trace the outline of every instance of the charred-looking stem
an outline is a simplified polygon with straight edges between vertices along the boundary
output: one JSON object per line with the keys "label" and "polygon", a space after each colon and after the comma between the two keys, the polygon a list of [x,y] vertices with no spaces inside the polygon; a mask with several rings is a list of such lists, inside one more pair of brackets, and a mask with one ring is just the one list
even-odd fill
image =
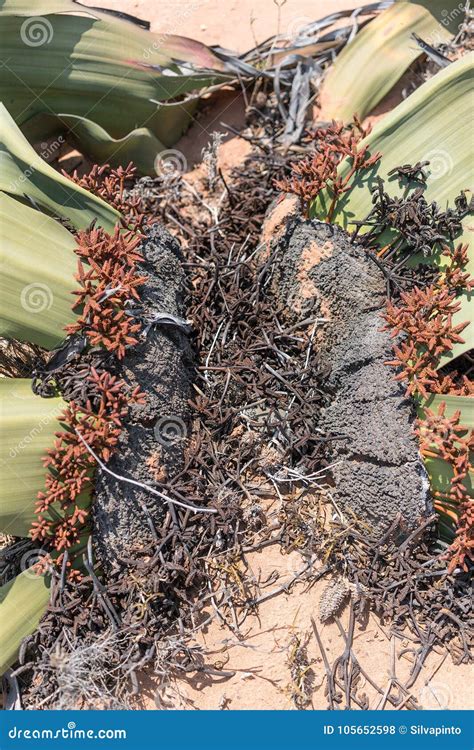
{"label": "charred-looking stem", "polygon": [[[106,567],[122,564],[153,547],[154,529],[162,523],[169,509],[168,504],[161,498],[138,485],[156,486],[157,491],[176,472],[180,470],[189,427],[188,405],[194,365],[188,330],[177,323],[186,318],[184,306],[184,275],[179,245],[170,234],[159,225],[154,225],[146,231],[146,237],[140,248],[144,261],[139,270],[148,277],[141,291],[140,310],[130,307],[129,312],[143,320],[142,336],[138,344],[129,350],[118,366],[117,374],[133,387],[138,386],[146,395],[145,403],[131,406],[129,419],[123,430],[118,448],[108,465],[115,474],[135,480],[137,484],[133,485],[98,469],[93,509],[94,537],[98,559]],[[161,313],[167,313],[167,325],[160,325]]]}
{"label": "charred-looking stem", "polygon": [[[394,380],[394,372],[383,363],[392,358],[393,339],[383,328],[382,312],[385,304],[385,280],[381,271],[366,255],[363,249],[351,243],[347,234],[336,226],[299,219],[294,215],[286,220],[285,229],[273,243],[270,250],[278,267],[275,277],[275,291],[283,303],[293,310],[300,307],[306,318],[310,313],[328,321],[316,329],[315,344],[319,350],[326,401],[319,423],[320,428],[337,439],[327,442],[327,454],[334,483],[334,498],[338,506],[351,512],[377,530],[383,531],[399,513],[408,531],[414,529],[430,510],[429,486],[413,431],[414,405],[404,394],[404,386]],[[266,224],[274,221],[270,212]]]}

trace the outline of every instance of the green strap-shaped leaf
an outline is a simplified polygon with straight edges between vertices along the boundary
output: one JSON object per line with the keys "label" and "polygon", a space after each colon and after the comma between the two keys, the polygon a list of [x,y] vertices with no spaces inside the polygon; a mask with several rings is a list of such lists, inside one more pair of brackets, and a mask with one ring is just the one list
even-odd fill
{"label": "green strap-shaped leaf", "polygon": [[76,320],[71,308],[76,298],[72,294],[72,290],[78,285],[74,278],[77,262],[74,252],[75,240],[71,233],[55,220],[1,192],[0,195],[0,336],[36,343],[51,350],[65,338],[64,326]]}
{"label": "green strap-shaped leaf", "polygon": [[[154,33],[146,30],[126,20],[113,15],[98,7],[91,7],[77,3],[72,0],[0,0],[0,16],[24,16],[29,17],[50,15],[55,13],[81,15],[100,20],[116,34],[120,33],[124,44],[132,44],[143,53],[146,49],[146,58],[153,57],[152,61],[167,65],[171,64],[175,61],[185,61],[205,69],[225,72],[226,66],[205,44],[189,38],[166,33]],[[37,31],[32,33],[31,37],[33,41],[37,40]]]}
{"label": "green strap-shaped leaf", "polygon": [[[112,231],[120,216],[117,212],[100,199],[76,185],[70,180],[60,174],[50,166],[37,154],[21,132],[4,105],[0,103],[0,191],[13,195],[26,200],[31,199],[43,209],[63,219],[69,220],[76,229],[86,229],[94,220],[108,231]],[[0,28],[4,22],[0,15]]]}
{"label": "green strap-shaped leaf", "polygon": [[50,592],[47,582],[43,576],[36,575],[33,569],[29,568],[0,588],[0,674],[4,673],[17,659],[19,647],[23,639],[35,631],[46,609],[49,600]]}
{"label": "green strap-shaped leaf", "polygon": [[[206,46],[192,40],[165,34],[153,34],[131,23],[92,9],[79,7],[68,0],[61,2],[40,1],[15,3],[10,0],[0,8],[0,98],[7,102],[13,117],[31,140],[39,140],[55,133],[61,126],[61,114],[85,119],[93,122],[105,131],[109,138],[118,140],[124,162],[136,153],[138,138],[149,139],[146,129],[152,133],[157,143],[169,148],[177,141],[190,120],[190,105],[179,100],[211,84],[229,79],[225,64]],[[145,172],[152,174],[157,153],[147,156]],[[72,134],[79,140],[84,129],[70,125]],[[133,132],[135,138],[123,142]]]}
{"label": "green strap-shaped leaf", "polygon": [[0,532],[21,537],[28,537],[32,523],[35,519],[34,506],[38,492],[44,488],[46,472],[41,459],[54,444],[54,433],[60,429],[59,416],[66,406],[61,398],[44,399],[37,396],[31,391],[31,381],[26,379],[5,379],[0,379],[0,461],[2,475],[0,481]]}
{"label": "green strap-shaped leaf", "polygon": [[[132,162],[139,172],[145,174],[156,174],[154,167],[158,155],[166,147],[152,132],[149,128],[136,128],[123,138],[114,138],[101,126],[90,120],[72,115],[59,114],[61,121],[72,131],[89,157],[99,164],[108,163],[112,166],[118,166]],[[169,122],[171,132],[176,129],[174,121],[176,111],[174,107],[169,107],[162,113]],[[183,115],[181,105],[179,105],[178,117],[180,122]]]}
{"label": "green strap-shaped leaf", "polygon": [[[428,200],[436,200],[442,205],[452,202],[462,189],[469,189],[473,181],[474,167],[468,152],[472,134],[471,129],[473,67],[474,53],[469,53],[431,78],[381,120],[362,143],[368,145],[371,153],[380,152],[383,158],[372,168],[357,176],[350,189],[337,204],[334,216],[336,222],[348,228],[352,220],[365,218],[372,207],[371,190],[375,188],[377,175],[387,180],[389,171],[404,163],[428,159],[432,162],[426,169],[428,175],[425,195]],[[313,215],[324,215],[330,200],[325,193],[313,203]],[[394,176],[387,183],[387,188],[397,194],[403,194],[403,188]],[[350,169],[350,164],[346,161],[341,164],[339,172],[343,178]]]}
{"label": "green strap-shaped leaf", "polygon": [[384,11],[360,31],[351,43],[345,47],[329,70],[320,93],[322,112],[324,119],[335,119],[350,122],[355,114],[363,118],[374,108],[393,87],[412,63],[422,53],[416,42],[410,37],[414,33],[431,44],[447,42],[456,31],[465,14],[459,7],[459,0],[428,0],[428,2],[396,2]]}

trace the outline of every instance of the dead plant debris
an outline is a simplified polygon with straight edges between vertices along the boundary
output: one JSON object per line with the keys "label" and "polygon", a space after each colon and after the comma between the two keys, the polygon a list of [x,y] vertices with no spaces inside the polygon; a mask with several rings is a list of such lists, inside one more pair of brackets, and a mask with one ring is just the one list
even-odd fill
{"label": "dead plant debris", "polygon": [[[313,630],[324,660],[329,708],[370,707],[358,688],[359,674],[374,685],[382,705],[410,708],[418,707],[410,691],[430,650],[436,645],[449,648],[455,661],[469,660],[472,646],[472,581],[468,571],[454,575],[447,570],[433,517],[408,537],[399,518],[380,540],[357,519],[342,519],[328,507],[324,485],[324,437],[318,430],[318,413],[327,398],[318,375],[318,354],[313,345],[314,320],[283,310],[271,295],[272,263],[259,253],[260,231],[267,208],[276,196],[275,182],[289,177],[289,159],[254,139],[252,157],[228,179],[214,176],[211,194],[203,197],[182,177],[164,185],[162,180],[141,179],[126,193],[122,182],[115,206],[132,198],[133,215],[160,220],[181,239],[189,277],[188,300],[199,362],[192,402],[193,432],[183,469],[169,480],[156,478],[154,486],[175,498],[217,508],[217,514],[205,516],[170,506],[165,511],[153,550],[137,550],[133,558],[104,577],[94,559],[91,542],[84,554],[86,573],[79,582],[53,571],[51,604],[37,631],[24,641],[13,676],[20,686],[23,705],[30,708],[128,707],[138,691],[140,670],[152,665],[165,689],[173,678],[199,673],[222,677],[231,674],[221,662],[212,663],[193,643],[193,634],[216,617],[240,639],[245,640],[245,619],[265,598],[276,596],[300,581],[310,583],[329,572],[349,581],[351,616],[347,634],[342,628],[346,648],[335,664],[329,665],[316,623]],[[352,646],[355,617],[365,618],[368,605],[398,633],[413,641],[414,664],[410,680],[402,686],[393,673],[388,688],[376,684],[357,662]],[[101,397],[96,381],[82,377],[100,364],[96,358],[114,355],[79,352],[57,371],[56,386],[74,402],[96,406]],[[287,552],[300,551],[304,565],[284,587],[254,579],[245,555],[275,543]],[[289,657],[293,701],[298,709],[307,706],[311,690],[311,667],[306,658],[304,641],[293,641]],[[264,501],[277,497],[276,526],[270,527]],[[90,188],[107,178],[106,170],[87,181]],[[416,271],[401,279],[402,286],[413,287]]]}

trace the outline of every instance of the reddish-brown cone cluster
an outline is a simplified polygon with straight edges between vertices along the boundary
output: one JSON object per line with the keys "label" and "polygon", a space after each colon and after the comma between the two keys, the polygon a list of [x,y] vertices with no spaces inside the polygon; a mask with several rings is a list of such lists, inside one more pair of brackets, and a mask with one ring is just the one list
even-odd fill
{"label": "reddish-brown cone cluster", "polygon": [[136,265],[143,258],[137,250],[141,237],[125,233],[116,226],[113,237],[100,228],[96,228],[78,233],[76,253],[82,259],[78,263],[78,271],[75,277],[79,281],[80,290],[73,292],[78,298],[73,308],[81,307],[81,314],[77,322],[66,327],[66,333],[71,334],[83,331],[93,345],[101,345],[116,354],[118,358],[123,358],[126,346],[134,345],[137,341],[135,335],[141,327],[125,311],[125,302],[139,299],[137,288],[145,282],[146,278],[137,274]]}
{"label": "reddish-brown cone cluster", "polygon": [[[144,395],[136,389],[131,392],[125,383],[104,370],[100,372],[92,368],[89,377],[91,398],[85,404],[69,403],[61,418],[64,430],[57,432],[54,446],[42,460],[48,470],[44,490],[38,493],[35,510],[37,517],[30,532],[32,538],[51,550],[51,554],[43,558],[38,565],[39,572],[46,572],[51,564],[62,565],[65,551],[72,551],[67,563],[69,577],[79,577],[78,571],[73,569],[74,557],[88,521],[88,503],[96,462],[88,448],[102,461],[107,462],[117,445],[129,403],[143,403]],[[72,308],[81,310],[77,322],[66,327],[66,334],[84,333],[92,346],[102,346],[120,359],[125,355],[126,347],[135,345],[140,325],[126,311],[126,303],[140,299],[138,289],[147,279],[138,273],[137,265],[143,259],[137,249],[142,239],[140,232],[146,222],[136,203],[126,200],[124,194],[126,181],[133,177],[135,170],[131,165],[125,169],[111,170],[107,167],[94,166],[90,174],[82,178],[73,177],[74,181],[108,201],[124,215],[123,226],[117,225],[112,236],[96,226],[78,233],[76,252],[79,257],[76,278],[80,288],[72,293],[78,297]]]}
{"label": "reddish-brown cone cluster", "polygon": [[465,485],[471,467],[470,456],[474,450],[474,432],[460,424],[461,413],[457,410],[450,418],[445,415],[446,405],[443,401],[439,406],[437,414],[426,407],[424,419],[417,420],[416,434],[419,438],[422,455],[427,459],[440,457],[450,464],[453,472],[448,493],[433,491],[435,508],[440,514],[455,523],[456,537],[450,549],[449,571],[452,572],[457,566],[467,569],[467,560],[474,562],[474,500],[470,497]]}
{"label": "reddish-brown cone cluster", "polygon": [[[449,259],[449,263],[440,273],[436,281],[423,289],[417,288],[401,294],[397,306],[388,301],[385,316],[387,330],[391,329],[394,336],[401,334],[405,336],[403,342],[394,348],[396,357],[387,364],[401,369],[395,379],[407,382],[407,393],[426,399],[433,393],[466,396],[474,396],[474,383],[464,376],[455,380],[452,375],[442,375],[438,369],[441,356],[452,349],[454,343],[465,343],[460,335],[470,322],[453,325],[453,315],[462,308],[457,298],[460,292],[472,290],[474,283],[465,270],[468,258],[466,245],[459,245],[453,250],[445,246],[442,253]],[[420,440],[422,454],[428,458],[440,457],[449,463],[452,469],[452,475],[449,492],[442,494],[434,492],[435,506],[447,523],[449,518],[455,528],[455,539],[449,550],[450,562],[449,569],[453,570],[456,566],[466,567],[466,560],[474,560],[474,501],[469,496],[464,483],[470,468],[470,456],[474,448],[473,432],[459,424],[460,411],[449,418],[445,416],[446,403],[442,402],[436,415],[429,409],[425,409],[425,418],[417,420],[416,432]]]}
{"label": "reddish-brown cone cluster", "polygon": [[126,226],[135,232],[141,232],[150,221],[140,209],[141,202],[139,197],[132,199],[126,193],[126,184],[136,177],[136,169],[131,162],[126,168],[119,167],[113,170],[108,164],[100,166],[94,165],[89,173],[80,178],[75,170],[72,176],[63,171],[64,175],[75,182],[79,186],[99,197],[119,211],[123,218]]}
{"label": "reddish-brown cone cluster", "polygon": [[[370,133],[371,126],[363,127],[359,119],[355,115],[353,124],[349,125],[334,121],[327,127],[317,129],[313,134],[315,150],[313,155],[293,164],[291,175],[275,182],[275,186],[284,192],[299,196],[305,216],[307,216],[310,203],[323,189],[327,189],[331,197],[331,203],[328,209],[326,220],[331,221],[336,203],[340,196],[349,189],[352,179],[357,172],[372,166],[380,159],[380,154],[369,156],[367,146],[360,147],[360,141]],[[346,156],[350,161],[350,168],[346,176],[342,178],[337,173],[338,165]]]}
{"label": "reddish-brown cone cluster", "polygon": [[461,291],[472,290],[474,283],[464,271],[467,261],[467,245],[458,245],[453,252],[447,246],[443,250],[443,254],[451,258],[451,262],[434,283],[422,289],[415,287],[411,292],[402,292],[397,306],[388,301],[385,316],[386,328],[392,330],[392,335],[405,334],[406,338],[399,346],[394,347],[395,358],[386,364],[402,369],[395,379],[407,382],[407,392],[414,396],[419,395],[426,399],[430,393],[438,393],[460,395],[474,395],[474,384],[466,378],[462,378],[460,383],[455,384],[452,377],[440,374],[437,369],[441,355],[451,350],[454,343],[465,343],[460,333],[469,325],[468,321],[453,326],[453,315],[461,309],[461,303],[456,299]]}
{"label": "reddish-brown cone cluster", "polygon": [[143,395],[136,389],[130,392],[125,383],[106,371],[98,372],[91,368],[90,381],[95,394],[95,409],[90,401],[80,408],[75,402],[71,401],[61,416],[65,429],[56,433],[55,443],[42,461],[48,470],[44,491],[38,493],[35,509],[38,520],[34,522],[31,531],[32,539],[47,543],[56,551],[61,552],[78,544],[88,517],[88,510],[84,498],[90,489],[96,461],[80,438],[77,431],[93,451],[104,462],[108,461],[118,442],[122,427],[122,418],[127,415],[129,402],[143,402]]}

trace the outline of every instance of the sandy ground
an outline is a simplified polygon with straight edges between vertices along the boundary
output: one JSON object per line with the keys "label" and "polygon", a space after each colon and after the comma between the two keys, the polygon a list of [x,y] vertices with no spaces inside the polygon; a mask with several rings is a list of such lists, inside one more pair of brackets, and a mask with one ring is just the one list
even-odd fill
{"label": "sandy ground", "polygon": [[277,33],[297,33],[300,28],[308,23],[338,11],[356,8],[369,2],[349,0],[285,0],[203,0],[101,0],[99,4],[94,0],[82,0],[85,5],[94,5],[121,10],[150,21],[152,31],[191,37],[209,45],[218,45],[234,51],[243,52]]}
{"label": "sandy ground", "polygon": [[[153,674],[144,675],[140,708],[155,709],[158,705],[179,708],[214,709],[294,709],[290,661],[296,642],[307,643],[308,670],[311,698],[308,708],[323,709],[327,707],[323,686],[324,666],[311,627],[310,617],[317,619],[319,597],[327,581],[321,580],[308,590],[303,584],[296,584],[288,594],[282,594],[261,604],[257,615],[247,618],[240,638],[215,620],[198,638],[197,642],[216,666],[234,673],[230,678],[191,675],[189,679],[169,686],[161,695],[161,704],[155,701],[157,682]],[[306,23],[342,9],[357,7],[360,3],[349,0],[287,0],[279,9],[276,0],[130,0],[101,0],[100,5],[126,11],[151,21],[153,31],[189,36],[208,44],[218,44],[229,49],[242,52],[278,32],[295,32]],[[425,709],[447,708],[466,709],[473,706],[472,692],[467,686],[473,684],[474,669],[467,665],[452,665],[451,658],[432,652],[411,692]],[[226,141],[220,148],[221,165],[225,173],[247,155],[248,145],[225,127],[224,122],[238,129],[243,121],[244,106],[240,95],[228,93],[218,109],[203,114],[176,147],[185,154],[190,170],[199,160],[200,154],[214,129],[227,133]],[[390,641],[386,630],[372,614],[364,627],[356,626],[354,650],[363,668],[385,691],[395,658],[396,674],[402,681],[407,678],[413,658],[409,652],[399,658],[399,652],[410,645],[408,641]],[[302,565],[298,553],[284,556],[275,546],[251,557],[252,572],[263,580],[273,577],[267,592],[287,582]],[[321,635],[330,663],[343,652],[344,643],[336,623],[321,626]],[[380,705],[380,695],[362,679],[359,692],[368,694],[371,708]],[[397,93],[391,100],[385,100],[374,114],[381,116],[395,104],[399,98]],[[343,626],[348,627],[348,607],[341,615]],[[83,0],[84,4],[95,5],[97,0]]]}
{"label": "sandy ground", "polygon": [[[192,674],[188,680],[172,684],[159,693],[161,700],[155,701],[156,682],[152,674],[145,677],[141,708],[171,707],[206,710],[229,709],[268,709],[295,710],[293,696],[299,694],[294,688],[290,666],[296,643],[307,644],[308,692],[312,695],[306,709],[327,709],[327,701],[324,694],[325,675],[323,662],[311,625],[311,617],[318,622],[319,599],[328,579],[322,579],[308,590],[303,583],[295,585],[288,594],[281,594],[260,605],[258,615],[247,618],[242,628],[242,640],[215,619],[196,641],[207,654],[207,663],[227,671],[235,671],[234,676],[226,678]],[[432,652],[411,691],[421,707],[427,709],[468,709],[472,704],[472,692],[466,687],[474,682],[472,666],[457,665],[440,653]],[[393,653],[395,657],[395,675],[403,682],[408,678],[414,655],[408,652],[400,658],[400,652],[412,646],[410,641],[397,639],[392,643],[387,635],[388,627],[381,626],[377,618],[371,614],[367,624],[356,626],[353,649],[362,668],[384,692],[390,679]],[[253,573],[262,580],[272,579],[272,583],[261,592],[267,594],[288,582],[303,566],[299,553],[283,555],[275,546],[248,557]],[[318,626],[320,634],[330,664],[343,653],[345,644],[336,622]],[[369,699],[371,708],[378,708],[383,698],[361,677],[357,695],[365,693]],[[340,618],[345,630],[348,625],[349,609],[347,605]],[[460,690],[459,685],[465,685],[466,689]]]}

